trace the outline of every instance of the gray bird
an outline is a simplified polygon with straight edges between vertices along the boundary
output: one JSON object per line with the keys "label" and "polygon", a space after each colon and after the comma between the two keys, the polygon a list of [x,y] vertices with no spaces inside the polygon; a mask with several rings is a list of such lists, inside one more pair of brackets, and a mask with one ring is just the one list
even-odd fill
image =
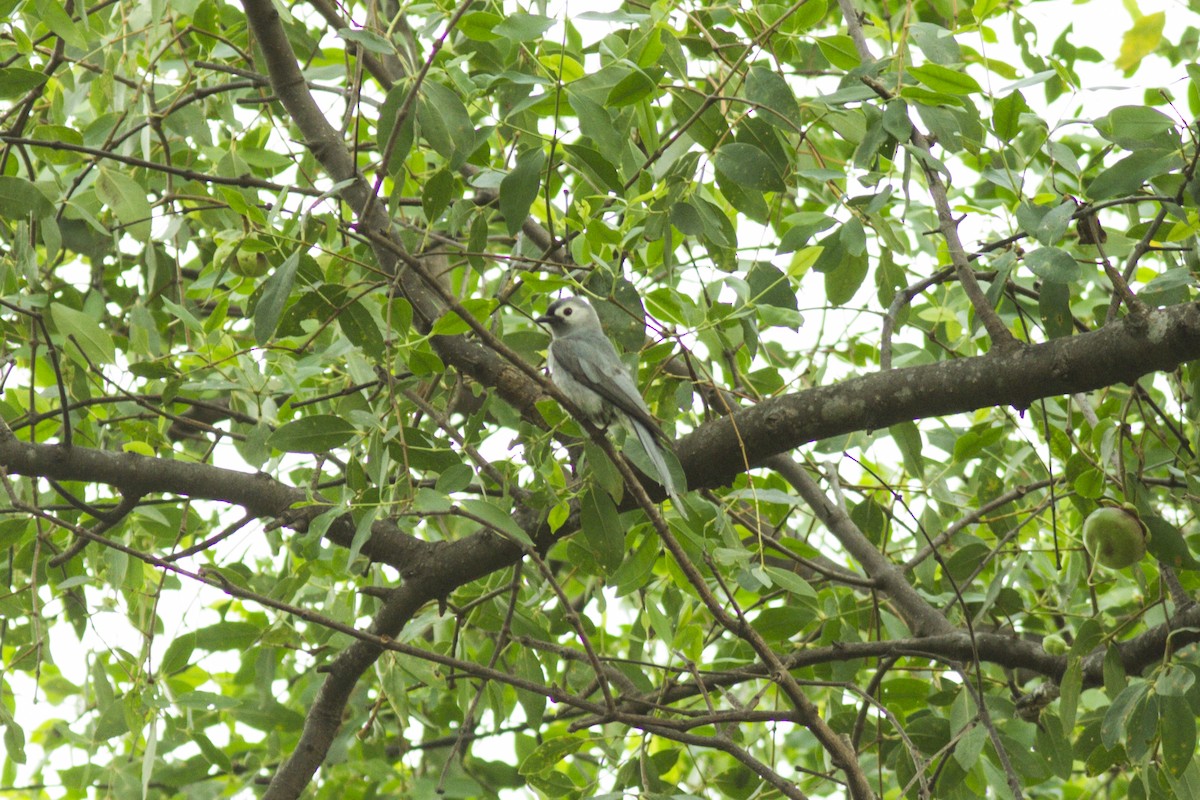
{"label": "gray bird", "polygon": [[534,320],[549,326],[553,338],[548,350],[548,364],[552,381],[594,425],[606,426],[619,418],[635,434],[658,474],[657,478],[680,511],[685,509],[678,497],[676,484],[668,468],[664,448],[670,441],[651,414],[631,376],[601,326],[596,312],[586,300],[578,297],[568,297],[552,302],[545,315]]}

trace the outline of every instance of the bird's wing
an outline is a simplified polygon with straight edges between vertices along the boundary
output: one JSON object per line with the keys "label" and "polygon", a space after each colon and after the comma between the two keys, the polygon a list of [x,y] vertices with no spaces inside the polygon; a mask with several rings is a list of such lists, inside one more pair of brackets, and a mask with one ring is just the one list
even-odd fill
{"label": "bird's wing", "polygon": [[556,364],[567,371],[573,379],[599,395],[632,420],[644,426],[651,432],[665,441],[670,441],[649,411],[635,383],[613,349],[608,353],[597,353],[596,345],[577,341],[569,336],[555,340],[552,344]]}

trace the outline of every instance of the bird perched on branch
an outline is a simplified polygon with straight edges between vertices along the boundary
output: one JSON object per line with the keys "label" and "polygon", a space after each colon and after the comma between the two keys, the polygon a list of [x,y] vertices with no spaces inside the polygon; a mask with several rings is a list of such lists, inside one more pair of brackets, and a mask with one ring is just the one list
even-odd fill
{"label": "bird perched on branch", "polygon": [[632,377],[619,357],[612,343],[604,333],[595,310],[584,298],[568,297],[552,302],[545,315],[534,320],[549,326],[552,336],[548,352],[548,364],[552,381],[589,421],[603,427],[619,419],[634,433],[657,473],[655,477],[682,512],[684,508],[678,497],[678,488],[667,464],[666,449],[671,443],[651,414]]}

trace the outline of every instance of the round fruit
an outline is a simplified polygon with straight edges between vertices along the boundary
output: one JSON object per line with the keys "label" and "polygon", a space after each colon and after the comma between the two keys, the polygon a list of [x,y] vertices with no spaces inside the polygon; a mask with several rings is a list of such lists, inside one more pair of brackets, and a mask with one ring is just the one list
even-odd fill
{"label": "round fruit", "polygon": [[266,274],[270,266],[267,256],[263,253],[252,253],[245,250],[239,250],[230,266],[233,273],[243,277],[260,277]]}
{"label": "round fruit", "polygon": [[1053,655],[1062,655],[1067,653],[1069,649],[1069,645],[1061,635],[1055,634],[1045,635],[1042,641],[1042,646],[1046,653]]}
{"label": "round fruit", "polygon": [[1085,520],[1083,527],[1084,546],[1098,564],[1114,569],[1122,569],[1139,561],[1145,554],[1145,533],[1141,522],[1137,516],[1122,508],[1104,507],[1093,511]]}

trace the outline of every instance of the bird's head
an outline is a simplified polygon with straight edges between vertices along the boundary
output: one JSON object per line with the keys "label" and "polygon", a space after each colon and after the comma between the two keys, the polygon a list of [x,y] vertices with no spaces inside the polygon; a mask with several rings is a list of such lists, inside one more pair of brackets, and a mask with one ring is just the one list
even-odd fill
{"label": "bird's head", "polygon": [[551,303],[543,316],[536,318],[535,322],[549,326],[553,336],[559,337],[583,330],[600,329],[599,319],[594,309],[585,299],[578,297],[566,297]]}

